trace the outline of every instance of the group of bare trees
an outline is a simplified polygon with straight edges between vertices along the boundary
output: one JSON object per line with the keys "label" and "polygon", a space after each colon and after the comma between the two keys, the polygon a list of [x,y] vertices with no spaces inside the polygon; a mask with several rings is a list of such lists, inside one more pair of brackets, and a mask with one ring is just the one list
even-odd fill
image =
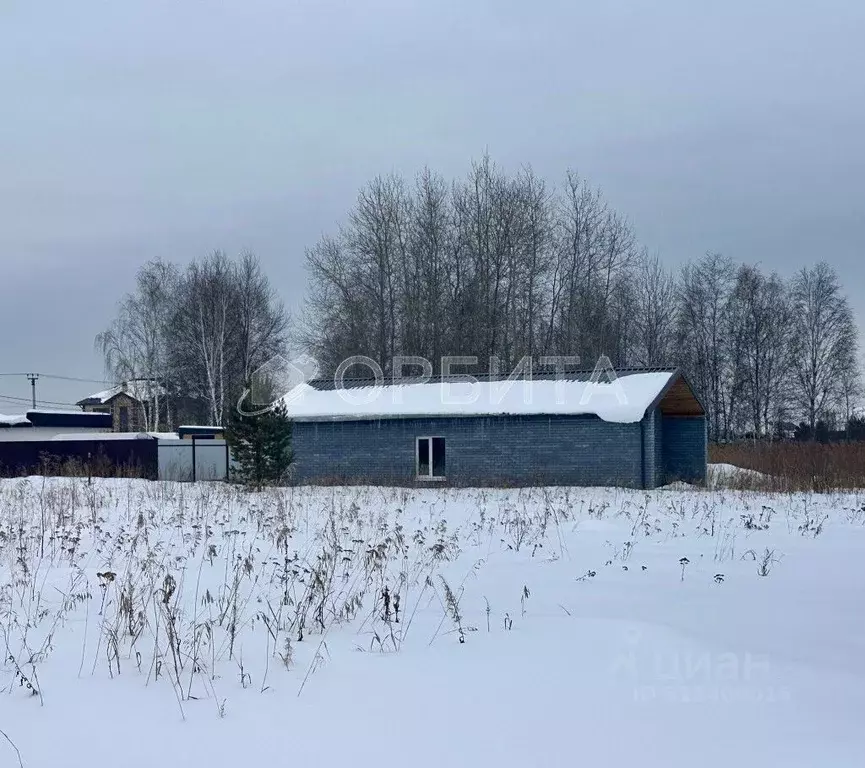
{"label": "group of bare trees", "polygon": [[116,382],[134,382],[133,394],[142,402],[141,422],[150,430],[174,425],[179,418],[221,425],[242,392],[251,373],[274,355],[284,352],[288,333],[288,316],[256,257],[247,253],[234,260],[219,251],[207,257],[193,262],[184,269],[163,261],[151,261],[139,270],[134,291],[125,296],[110,327],[96,337],[97,346],[104,356],[107,371]]}
{"label": "group of bare trees", "polygon": [[421,355],[437,365],[443,355],[476,355],[482,365],[493,356],[509,367],[526,355],[576,355],[589,367],[604,353],[618,366],[682,365],[707,407],[712,437],[716,439],[747,433],[772,435],[781,422],[803,420],[812,427],[831,412],[849,419],[859,394],[856,325],[836,275],[825,262],[803,270],[788,282],[753,265],[738,265],[722,255],[709,254],[673,272],[639,246],[630,225],[583,179],[571,172],[555,190],[529,170],[508,176],[485,157],[462,179],[451,183],[426,169],[411,184],[398,176],[378,177],[363,188],[345,226],[335,236],[326,236],[307,252],[309,283],[302,342],[328,371],[350,355],[372,356],[386,372],[394,355]]}
{"label": "group of bare trees", "polygon": [[712,437],[727,438],[746,432],[771,436],[782,422],[803,420],[813,437],[818,420],[833,420],[844,426],[851,418],[860,394],[858,336],[853,314],[834,270],[824,262],[801,270],[786,282],[775,273],[767,274],[754,265],[735,265],[730,259],[711,253],[682,270],[677,301],[679,355],[675,358],[687,370],[709,409]]}
{"label": "group of bare trees", "polygon": [[493,355],[509,366],[524,356],[566,351],[590,360],[605,351],[621,360],[630,331],[630,273],[641,257],[628,224],[580,176],[568,174],[563,193],[556,194],[530,170],[509,178],[486,158],[475,164],[467,178],[453,185],[428,170],[420,174],[412,187],[397,176],[377,178],[362,190],[346,226],[336,237],[325,237],[306,253],[310,280],[304,342],[325,367],[332,368],[349,354],[368,354],[385,369],[395,354],[421,354],[437,364],[443,355],[475,355],[487,361]]}
{"label": "group of bare trees", "polygon": [[[426,169],[412,183],[393,175],[374,179],[361,191],[344,227],[335,236],[325,236],[307,252],[309,283],[303,325],[295,339],[315,357],[326,374],[351,355],[369,355],[387,372],[395,355],[418,355],[432,361],[436,373],[442,356],[476,356],[482,368],[494,357],[508,371],[525,356],[576,356],[589,368],[604,353],[618,366],[682,366],[707,408],[711,435],[716,440],[744,434],[773,435],[781,423],[804,421],[813,434],[818,421],[834,416],[840,424],[850,420],[860,396],[857,332],[851,308],[834,271],[825,262],[802,270],[789,280],[711,252],[673,272],[639,246],[630,225],[583,179],[570,171],[555,189],[528,169],[508,176],[484,156],[463,179],[450,182]],[[247,254],[233,260],[218,252],[183,268],[157,260],[140,269],[134,290],[121,302],[116,320],[96,339],[111,377],[118,381],[138,380],[148,429],[174,422],[183,407],[188,417],[221,424],[255,369],[287,347],[288,317],[255,256]]]}

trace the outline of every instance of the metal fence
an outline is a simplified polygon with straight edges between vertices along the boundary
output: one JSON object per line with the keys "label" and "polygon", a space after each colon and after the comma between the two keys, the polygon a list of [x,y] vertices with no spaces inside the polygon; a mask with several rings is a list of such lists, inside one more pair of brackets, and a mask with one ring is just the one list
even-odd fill
{"label": "metal fence", "polygon": [[222,481],[229,480],[230,455],[227,443],[224,439],[159,439],[158,444],[158,479],[163,480],[190,482],[198,480],[213,480]]}
{"label": "metal fence", "polygon": [[0,476],[19,476],[31,474],[91,476],[129,476],[157,479],[157,441],[145,435],[129,435],[121,439],[107,434],[102,440],[99,435],[87,438],[42,440],[0,441]]}

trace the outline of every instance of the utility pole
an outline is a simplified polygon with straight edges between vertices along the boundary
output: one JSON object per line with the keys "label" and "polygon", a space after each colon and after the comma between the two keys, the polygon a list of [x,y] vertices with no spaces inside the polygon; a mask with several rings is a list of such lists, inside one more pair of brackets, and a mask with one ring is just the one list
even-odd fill
{"label": "utility pole", "polygon": [[36,395],[36,382],[39,377],[39,373],[29,373],[25,375],[29,380],[31,384],[32,390],[32,408],[35,410],[37,406]]}

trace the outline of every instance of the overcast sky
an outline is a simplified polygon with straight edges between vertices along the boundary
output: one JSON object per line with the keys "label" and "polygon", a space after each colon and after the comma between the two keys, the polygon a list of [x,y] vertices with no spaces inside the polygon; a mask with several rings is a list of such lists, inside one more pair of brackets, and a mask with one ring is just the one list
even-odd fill
{"label": "overcast sky", "polygon": [[[839,269],[861,322],[865,312],[865,4],[860,0],[734,0],[706,3],[695,0],[437,0],[221,0],[0,0],[0,372],[37,371],[98,380],[104,372],[92,344],[141,264],[154,256],[183,262],[216,249],[256,251],[289,307],[297,307],[304,292],[303,252],[324,232],[335,230],[365,180],[393,170],[412,176],[425,163],[448,176],[461,175],[486,148],[505,169],[527,164],[553,182],[572,166],[602,188],[612,204],[631,218],[640,241],[673,266],[711,249],[788,274],[823,258]],[[76,400],[100,385],[42,379],[39,396],[59,402]],[[26,379],[0,376],[0,397],[29,395]],[[11,401],[0,399],[0,412],[22,410]]]}

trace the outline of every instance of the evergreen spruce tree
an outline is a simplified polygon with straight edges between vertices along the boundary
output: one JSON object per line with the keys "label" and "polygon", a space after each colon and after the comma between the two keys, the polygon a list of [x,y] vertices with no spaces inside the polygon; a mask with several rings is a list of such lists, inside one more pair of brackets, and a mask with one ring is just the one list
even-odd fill
{"label": "evergreen spruce tree", "polygon": [[291,442],[292,424],[287,414],[284,404],[280,403],[272,409],[257,415],[243,415],[234,411],[227,429],[227,437],[236,466],[234,477],[240,482],[258,489],[266,485],[275,485],[285,481],[292,459]]}

